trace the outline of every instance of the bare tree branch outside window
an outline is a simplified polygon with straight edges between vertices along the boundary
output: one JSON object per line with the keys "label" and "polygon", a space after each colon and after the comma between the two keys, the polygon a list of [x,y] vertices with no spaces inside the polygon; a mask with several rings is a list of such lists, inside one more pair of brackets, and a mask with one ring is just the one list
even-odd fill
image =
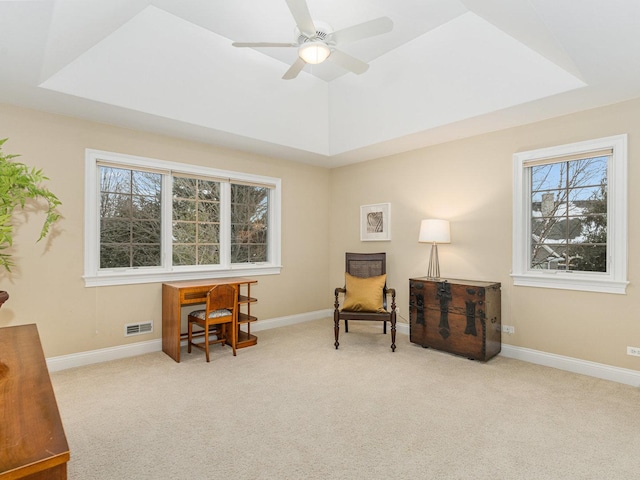
{"label": "bare tree branch outside window", "polygon": [[128,268],[161,265],[161,175],[156,173],[101,166],[100,171],[100,268]]}
{"label": "bare tree branch outside window", "polygon": [[[149,266],[161,266],[162,258],[161,232],[162,204],[162,174],[123,168],[100,166],[100,268],[129,268]],[[219,181],[172,175],[172,219],[171,226],[172,248],[172,262],[173,266],[219,265],[221,244],[221,185]],[[269,200],[271,190],[267,187],[231,183],[231,263],[259,263],[268,261]]]}
{"label": "bare tree branch outside window", "polygon": [[219,182],[197,178],[173,177],[173,228],[172,232],[173,244],[173,265],[212,265],[220,263],[220,186]]}
{"label": "bare tree branch outside window", "polygon": [[267,245],[269,222],[268,214],[269,210],[269,189],[266,187],[231,184],[231,263],[254,263],[267,261]]}
{"label": "bare tree branch outside window", "polygon": [[601,156],[534,166],[530,168],[532,192],[531,199],[531,268],[576,271],[607,272],[607,169],[609,157]]}

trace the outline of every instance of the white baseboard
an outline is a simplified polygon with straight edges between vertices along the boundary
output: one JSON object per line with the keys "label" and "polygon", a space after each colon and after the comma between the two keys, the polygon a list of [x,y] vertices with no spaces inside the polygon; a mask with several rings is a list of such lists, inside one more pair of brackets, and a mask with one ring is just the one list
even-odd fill
{"label": "white baseboard", "polygon": [[[640,388],[640,371],[621,368],[535,350],[503,344],[500,355],[533,363],[629,385]],[[47,358],[48,371],[55,371],[155,352],[162,350],[162,339],[149,340],[125,345],[55,357]],[[251,332],[255,332],[325,318],[331,318],[333,314],[333,309],[326,309],[312,312],[258,321],[252,325]],[[409,324],[403,323],[397,323],[397,333],[409,335]]]}
{"label": "white baseboard", "polygon": [[90,351],[48,358],[46,360],[49,371],[51,372],[113,360],[135,356],[162,350],[162,339],[156,339],[147,341],[112,347]]}
{"label": "white baseboard", "polygon": [[640,386],[640,371],[621,368],[584,360],[544,352],[521,347],[517,347],[503,344],[500,355],[510,358],[522,360],[527,362],[559,369],[571,372],[590,376],[638,387]]}
{"label": "white baseboard", "polygon": [[405,323],[396,323],[396,329],[397,333],[400,333],[409,336],[410,332],[409,324]]}
{"label": "white baseboard", "polygon": [[[629,385],[636,387],[640,387],[640,371],[621,368],[580,359],[553,354],[522,347],[518,347],[506,344],[502,344],[500,355],[536,364],[585,375]],[[397,323],[397,332],[409,335],[409,324],[403,323]]]}
{"label": "white baseboard", "polygon": [[257,332],[263,330],[285,326],[331,317],[333,316],[333,309],[326,309],[317,311],[275,318],[271,319],[261,320],[251,324],[251,332]]}
{"label": "white baseboard", "polygon": [[[160,351],[162,351],[162,340],[160,339],[146,341],[133,343],[125,345],[66,355],[55,357],[51,357],[46,359],[49,371],[51,372],[108,361],[140,355]],[[318,311],[258,321],[251,326],[251,331],[253,332],[315,320],[330,317],[334,314],[332,309]]]}

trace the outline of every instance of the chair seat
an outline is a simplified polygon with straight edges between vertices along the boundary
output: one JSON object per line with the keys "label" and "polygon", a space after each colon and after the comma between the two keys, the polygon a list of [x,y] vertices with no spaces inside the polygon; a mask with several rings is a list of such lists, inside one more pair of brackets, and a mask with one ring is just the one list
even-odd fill
{"label": "chair seat", "polygon": [[[213,311],[209,313],[209,318],[218,318],[232,315],[232,312],[226,309],[219,309]],[[203,310],[196,310],[189,313],[189,316],[197,318],[201,320],[205,320],[206,310],[202,309]]]}
{"label": "chair seat", "polygon": [[380,321],[383,317],[387,317],[390,322],[390,312],[362,312],[356,311],[340,310],[340,318],[344,320],[369,320]]}

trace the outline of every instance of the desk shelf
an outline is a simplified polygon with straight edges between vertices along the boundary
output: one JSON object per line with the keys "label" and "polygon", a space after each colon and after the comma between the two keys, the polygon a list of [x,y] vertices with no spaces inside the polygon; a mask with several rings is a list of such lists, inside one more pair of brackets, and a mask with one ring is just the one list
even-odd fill
{"label": "desk shelf", "polygon": [[257,337],[249,333],[240,330],[238,333],[237,344],[237,348],[242,348],[252,346],[257,344]]}
{"label": "desk shelf", "polygon": [[[237,343],[236,348],[243,348],[257,344],[257,337],[251,334],[250,331],[251,323],[257,321],[257,317],[251,315],[250,311],[251,307],[251,304],[257,302],[257,298],[251,297],[251,283],[244,284],[239,284],[238,288],[246,287],[246,295],[244,295],[239,292],[238,302],[239,306],[238,321]],[[245,325],[247,330],[246,332],[240,329],[241,325]]]}

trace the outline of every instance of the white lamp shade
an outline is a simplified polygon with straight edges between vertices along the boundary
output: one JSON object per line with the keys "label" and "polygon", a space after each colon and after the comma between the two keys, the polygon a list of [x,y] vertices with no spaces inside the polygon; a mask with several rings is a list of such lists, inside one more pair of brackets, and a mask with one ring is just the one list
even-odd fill
{"label": "white lamp shade", "polygon": [[314,41],[305,43],[299,47],[298,56],[309,64],[319,64],[325,61],[331,53],[331,51],[325,43],[317,41]]}
{"label": "white lamp shade", "polygon": [[432,243],[450,243],[450,226],[449,221],[436,219],[426,219],[421,222],[419,237],[419,242]]}

